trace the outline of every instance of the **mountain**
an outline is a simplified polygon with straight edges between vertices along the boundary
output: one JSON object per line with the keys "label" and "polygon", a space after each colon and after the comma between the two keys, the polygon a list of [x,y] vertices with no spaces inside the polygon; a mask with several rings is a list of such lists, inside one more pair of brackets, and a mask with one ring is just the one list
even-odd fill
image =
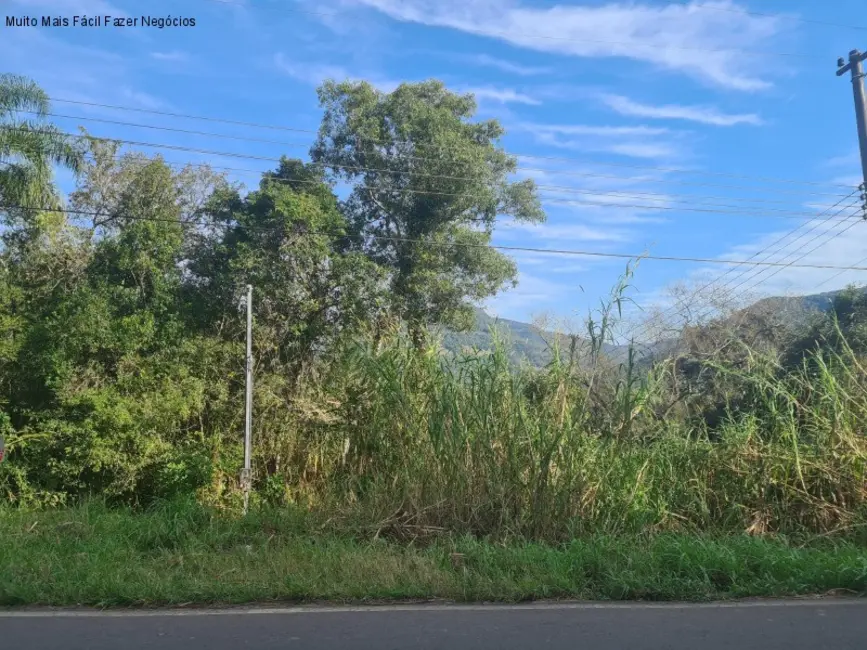
{"label": "mountain", "polygon": [[[542,367],[551,360],[548,342],[556,341],[556,336],[553,332],[543,331],[528,323],[490,316],[481,309],[477,309],[475,326],[466,332],[443,331],[442,338],[444,347],[454,353],[472,349],[489,350],[493,347],[492,325],[503,334],[504,342],[509,344],[510,358],[516,362],[526,361],[537,367]],[[806,321],[811,314],[829,311],[835,297],[845,290],[840,290],[804,296],[788,297],[771,297],[762,299],[743,310],[771,310],[784,316],[787,323],[794,326]],[[664,356],[666,352],[676,348],[677,342],[673,340],[658,343],[650,350],[645,350],[642,355]],[[605,344],[604,350],[609,354],[618,355],[625,347]],[[561,334],[561,344],[565,349],[568,345],[568,337]]]}
{"label": "mountain", "polygon": [[793,313],[828,312],[831,308],[836,297],[845,291],[845,289],[804,296],[792,297],[773,297],[760,300],[746,309],[763,308],[768,308]]}
{"label": "mountain", "polygon": [[[557,340],[557,334],[547,331],[543,331],[530,324],[514,320],[492,317],[482,310],[477,308],[474,328],[466,332],[443,331],[442,336],[443,346],[451,352],[456,353],[467,350],[491,350],[493,345],[492,327],[501,333],[503,341],[509,346],[509,357],[516,362],[526,361],[537,367],[542,367],[551,360],[549,345]],[[560,333],[560,343],[564,349],[568,348],[570,338]],[[604,348],[606,352],[613,353],[621,348],[605,344]]]}

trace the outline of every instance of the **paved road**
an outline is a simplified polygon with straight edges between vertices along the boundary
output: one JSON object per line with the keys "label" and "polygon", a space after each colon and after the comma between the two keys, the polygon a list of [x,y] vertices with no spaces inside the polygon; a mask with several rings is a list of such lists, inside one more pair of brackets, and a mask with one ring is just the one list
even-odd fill
{"label": "paved road", "polygon": [[281,610],[230,610],[191,612],[0,612],[0,648],[35,650],[197,650],[236,650],[240,648],[304,650],[525,650],[545,649],[630,650],[853,650],[867,647],[867,602],[829,600],[695,606],[667,605],[538,605],[509,607],[487,606],[430,606],[386,608],[292,608]]}

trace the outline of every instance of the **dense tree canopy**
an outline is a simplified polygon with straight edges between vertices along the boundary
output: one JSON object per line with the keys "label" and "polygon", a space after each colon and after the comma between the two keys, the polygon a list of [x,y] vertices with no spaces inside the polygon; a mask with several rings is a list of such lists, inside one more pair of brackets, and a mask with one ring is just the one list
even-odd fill
{"label": "dense tree canopy", "polygon": [[[498,214],[536,222],[543,218],[532,182],[509,182],[516,162],[495,144],[504,131],[495,121],[472,122],[474,99],[449,92],[439,82],[405,85],[387,96],[364,84],[327,84],[319,91],[326,112],[311,164],[285,158],[248,193],[206,167],[191,165],[179,171],[159,157],[122,151],[118,143],[85,135],[74,146],[50,124],[20,119],[22,109],[43,117],[48,110],[47,95],[27,79],[0,76],[0,121],[11,128],[0,130],[0,190],[5,228],[0,256],[0,433],[6,433],[15,463],[0,468],[0,486],[19,499],[41,499],[96,490],[112,497],[148,498],[221,477],[221,466],[237,469],[238,404],[242,403],[244,319],[239,307],[247,284],[254,285],[254,332],[260,461],[276,468],[295,443],[290,433],[305,409],[294,406],[333,356],[371,333],[376,341],[404,324],[421,344],[428,323],[465,324],[473,304],[515,280],[514,264],[488,246]],[[70,212],[62,209],[50,172],[57,163],[76,172],[76,188],[69,197]],[[341,202],[331,185],[335,178],[351,183],[349,199]]]}
{"label": "dense tree canopy", "polygon": [[477,106],[472,96],[452,93],[439,81],[402,85],[390,93],[381,92],[366,82],[325,83],[318,91],[324,114],[318,140],[312,151],[313,161],[329,168],[334,176],[352,184],[352,193],[345,205],[352,250],[359,250],[388,271],[393,309],[408,323],[416,338],[430,322],[465,328],[471,323],[473,303],[495,294],[500,289],[515,282],[516,269],[512,261],[489,246],[497,216],[508,216],[521,221],[538,222],[544,219],[532,180],[513,182],[508,179],[516,168],[516,160],[496,144],[505,131],[496,120],[471,122]]}

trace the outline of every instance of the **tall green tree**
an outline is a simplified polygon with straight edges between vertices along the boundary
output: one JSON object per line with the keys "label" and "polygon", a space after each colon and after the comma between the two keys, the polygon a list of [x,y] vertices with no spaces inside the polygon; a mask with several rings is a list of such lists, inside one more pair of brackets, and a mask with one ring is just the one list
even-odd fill
{"label": "tall green tree", "polygon": [[324,83],[317,91],[324,114],[317,141],[311,152],[314,162],[330,169],[334,176],[352,184],[354,189],[343,207],[349,221],[350,247],[363,252],[388,271],[393,309],[406,321],[417,345],[423,345],[426,325],[439,322],[462,330],[472,323],[473,304],[516,282],[517,269],[513,261],[489,246],[498,216],[509,216],[519,221],[540,222],[545,218],[532,180],[509,181],[518,163],[497,144],[505,130],[496,120],[472,121],[477,106],[472,95],[451,93],[441,82],[435,80],[414,84],[403,84],[391,93],[384,93],[365,82]]}
{"label": "tall green tree", "polygon": [[[338,244],[348,225],[331,187],[325,182],[321,168],[283,158],[278,169],[265,174],[258,189],[242,197],[236,190],[221,191],[212,196],[209,215],[214,228],[205,236],[189,267],[200,297],[196,311],[203,317],[203,325],[211,328],[220,323],[227,305],[236,304],[247,283],[255,286],[256,341],[257,355],[267,370],[287,371],[290,377],[297,378],[316,356],[328,350],[345,333],[356,332],[360,325],[376,317],[382,307],[383,282],[381,270],[361,253],[340,251]],[[219,325],[221,333],[233,332]]]}
{"label": "tall green tree", "polygon": [[[60,200],[52,181],[52,167],[59,164],[77,172],[84,158],[81,149],[58,129],[43,120],[51,108],[47,94],[34,82],[24,77],[8,74],[0,74],[0,202],[4,205],[25,205],[29,207],[56,207]],[[23,117],[21,113],[34,114],[34,118]]]}

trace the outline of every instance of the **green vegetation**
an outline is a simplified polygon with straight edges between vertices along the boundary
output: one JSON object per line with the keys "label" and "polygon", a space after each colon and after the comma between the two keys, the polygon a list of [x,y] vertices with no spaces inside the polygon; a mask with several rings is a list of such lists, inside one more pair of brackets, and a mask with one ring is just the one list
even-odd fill
{"label": "green vegetation", "polygon": [[[52,164],[63,165],[74,170],[78,169],[82,161],[82,151],[53,125],[42,122],[49,111],[49,102],[46,93],[30,80],[14,75],[0,73],[0,153],[0,199],[5,205],[31,201],[39,205],[57,206],[57,196],[52,183]],[[21,110],[35,115],[37,119],[19,119],[18,114]]]}
{"label": "green vegetation", "polygon": [[0,606],[28,604],[105,606],[286,601],[358,601],[438,598],[462,601],[514,601],[561,598],[592,599],[703,600],[741,597],[863,592],[867,587],[867,562],[862,547],[847,542],[814,542],[807,546],[787,544],[780,540],[737,537],[715,539],[671,534],[640,538],[616,538],[594,535],[555,548],[533,543],[487,544],[471,538],[456,538],[421,547],[333,534],[294,509],[266,510],[241,519],[185,503],[165,504],[140,513],[91,503],[69,510],[29,513],[11,510],[0,511]]}
{"label": "green vegetation", "polygon": [[[498,148],[499,124],[471,122],[474,102],[430,81],[383,94],[364,84],[327,84],[319,91],[326,115],[309,164],[285,159],[248,194],[203,166],[180,169],[104,140],[82,137],[86,159],[0,150],[8,166],[63,161],[78,172],[69,210],[53,211],[41,172],[30,185],[4,184],[0,260],[0,427],[10,454],[0,468],[0,602],[113,603],[291,598],[440,597],[463,598],[601,597],[696,598],[803,593],[839,588],[864,591],[867,532],[867,296],[841,293],[828,313],[813,313],[795,328],[778,328],[771,312],[737,313],[683,333],[668,355],[640,365],[634,350],[612,359],[612,331],[628,298],[631,267],[579,336],[554,336],[544,368],[516,362],[508,341],[491,331],[491,349],[447,353],[429,332],[438,327],[468,326],[474,304],[514,279],[513,263],[488,247],[498,213],[530,221],[542,219],[532,183],[509,183],[514,161]],[[238,304],[247,283],[255,285],[255,436],[253,513],[239,520],[245,321]],[[16,120],[14,96],[24,81],[0,78],[0,117]],[[434,176],[455,175],[446,194],[433,194]],[[349,199],[340,202],[331,185],[338,178],[351,184]]]}
{"label": "green vegetation", "polygon": [[403,84],[392,93],[383,95],[368,84],[326,82],[318,91],[324,114],[318,140],[310,152],[314,163],[328,165],[337,176],[355,185],[344,209],[350,227],[349,248],[363,252],[388,272],[390,312],[405,322],[418,348],[424,344],[426,327],[434,322],[469,328],[473,315],[472,301],[488,298],[508,283],[514,284],[517,270],[511,259],[488,246],[498,216],[509,216],[520,222],[539,222],[545,220],[532,181],[510,182],[506,179],[517,168],[517,160],[495,145],[505,131],[496,120],[469,122],[477,107],[472,96],[451,94],[438,80],[415,84]]}

